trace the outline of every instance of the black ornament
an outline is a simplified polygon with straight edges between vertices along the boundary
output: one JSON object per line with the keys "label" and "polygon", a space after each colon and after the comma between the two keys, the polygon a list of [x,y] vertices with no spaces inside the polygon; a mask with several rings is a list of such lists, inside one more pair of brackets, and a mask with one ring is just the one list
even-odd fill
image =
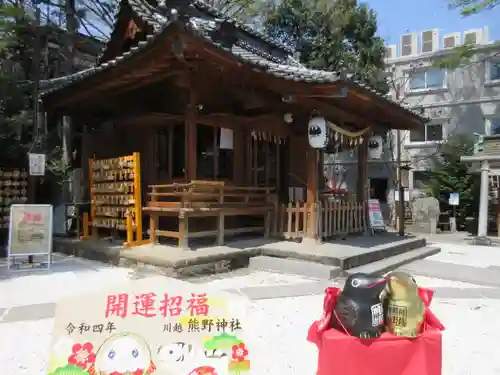
{"label": "black ornament", "polygon": [[368,148],[371,149],[377,149],[379,146],[379,142],[375,140],[370,140],[368,144]]}
{"label": "black ornament", "polygon": [[334,318],[332,321],[332,327],[342,330],[346,330],[350,335],[362,338],[375,338],[381,335],[384,324],[384,319],[383,308],[380,295],[384,291],[387,280],[361,273],[357,273],[349,276],[341,293],[336,302]]}
{"label": "black ornament", "polygon": [[313,125],[309,127],[309,135],[313,136],[317,136],[321,135],[321,128],[319,126]]}

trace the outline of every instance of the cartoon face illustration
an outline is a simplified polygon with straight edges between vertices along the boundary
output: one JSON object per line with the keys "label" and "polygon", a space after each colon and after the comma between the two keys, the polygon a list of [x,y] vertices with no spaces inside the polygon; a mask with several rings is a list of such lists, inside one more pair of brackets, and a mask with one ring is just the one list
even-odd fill
{"label": "cartoon face illustration", "polygon": [[175,342],[164,346],[160,346],[158,350],[158,361],[164,364],[171,364],[180,362],[184,362],[190,354],[192,350],[192,346],[183,342]]}
{"label": "cartoon face illustration", "polygon": [[119,374],[125,374],[142,375],[154,373],[155,367],[151,359],[151,352],[145,340],[138,335],[131,333],[124,333],[115,335],[107,339],[97,352],[94,368],[94,372],[98,375]]}

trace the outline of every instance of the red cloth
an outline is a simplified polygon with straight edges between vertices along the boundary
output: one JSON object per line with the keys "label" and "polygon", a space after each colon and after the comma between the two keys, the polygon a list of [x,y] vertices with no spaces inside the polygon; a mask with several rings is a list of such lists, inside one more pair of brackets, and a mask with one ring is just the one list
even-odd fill
{"label": "red cloth", "polygon": [[320,320],[313,323],[309,329],[307,340],[316,344],[319,350],[318,368],[317,375],[410,375],[441,375],[442,357],[442,338],[441,331],[445,328],[429,308],[434,292],[424,288],[419,288],[419,294],[425,304],[426,308],[422,333],[416,338],[411,339],[395,336],[389,333],[383,333],[378,339],[358,339],[336,329],[329,329],[333,309],[340,291],[338,288],[327,288],[325,292],[323,315]]}

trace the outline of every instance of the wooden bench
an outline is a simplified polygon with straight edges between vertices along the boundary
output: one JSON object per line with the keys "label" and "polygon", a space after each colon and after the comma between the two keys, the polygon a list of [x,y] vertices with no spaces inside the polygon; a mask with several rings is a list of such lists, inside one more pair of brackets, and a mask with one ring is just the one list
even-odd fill
{"label": "wooden bench", "polygon": [[[150,216],[150,238],[153,244],[158,243],[158,237],[166,237],[178,239],[179,248],[189,248],[189,238],[216,237],[216,244],[223,245],[225,235],[231,235],[250,232],[263,231],[265,236],[269,236],[272,212],[275,208],[276,201],[271,188],[232,186],[220,181],[204,181],[196,180],[186,184],[150,185],[149,199],[147,207],[143,208],[144,213]],[[260,216],[264,216],[264,227],[249,227],[225,229],[225,216]],[[217,217],[217,230],[190,231],[188,225],[188,219],[197,217]],[[163,216],[177,217],[178,221],[178,231],[159,230],[159,218]]]}

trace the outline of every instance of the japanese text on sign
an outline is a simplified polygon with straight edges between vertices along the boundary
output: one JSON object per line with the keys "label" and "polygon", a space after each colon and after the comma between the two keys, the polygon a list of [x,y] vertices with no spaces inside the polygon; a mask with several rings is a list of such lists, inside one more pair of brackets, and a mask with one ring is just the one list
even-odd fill
{"label": "japanese text on sign", "polygon": [[[230,320],[227,320],[223,318],[217,319],[204,319],[206,318],[199,319],[194,317],[189,319],[187,326],[187,332],[205,332],[203,333],[219,332],[220,333],[229,331],[232,332],[238,331],[243,329],[239,320],[239,319],[234,318]],[[169,323],[164,325],[163,332],[183,332],[184,328],[181,323]]]}
{"label": "japanese text on sign", "polygon": [[69,322],[65,328],[69,336],[74,333],[78,333],[82,335],[88,332],[101,333],[106,332],[110,334],[117,329],[113,322],[107,322],[107,324],[96,324],[92,325],[85,323],[87,322],[82,322],[76,325],[71,322]]}
{"label": "japanese text on sign", "polygon": [[[148,293],[138,294],[131,297],[129,294],[124,293],[107,296],[105,315],[106,318],[111,317],[119,317],[123,319],[129,315],[137,315],[149,318],[158,316],[167,317],[181,316],[183,314],[191,316],[208,316],[209,310],[208,299],[206,293],[197,294],[192,293],[190,298],[186,299],[178,295],[170,295],[166,293],[162,296],[157,296],[157,293]],[[132,307],[130,312],[128,307]]]}

